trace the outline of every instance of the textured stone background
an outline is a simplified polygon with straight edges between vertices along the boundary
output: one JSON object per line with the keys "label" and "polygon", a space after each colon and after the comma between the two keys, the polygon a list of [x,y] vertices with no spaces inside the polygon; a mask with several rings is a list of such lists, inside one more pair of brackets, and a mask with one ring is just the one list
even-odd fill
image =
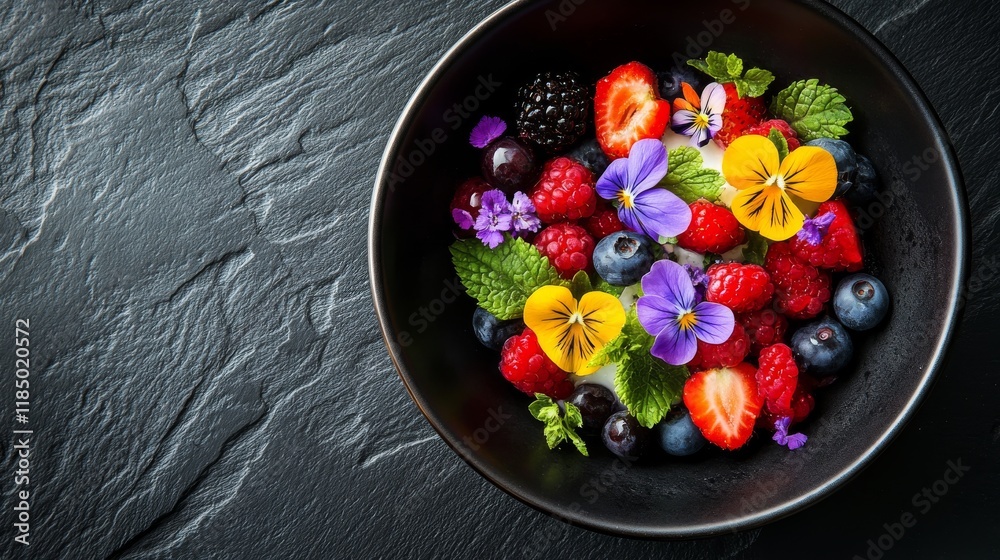
{"label": "textured stone background", "polygon": [[[1000,497],[1000,415],[997,404],[996,291],[1000,260],[991,247],[999,225],[997,106],[1000,101],[1000,19],[991,3],[968,0],[834,0],[897,53],[927,93],[951,134],[966,175],[976,242],[967,310],[947,367],[913,422],[875,463],[842,491],[807,511],[758,531],[700,542],[660,543],[618,539],[563,525],[516,502],[478,476],[441,442],[411,402],[387,358],[371,308],[365,261],[367,206],[378,159],[401,107],[440,54],[502,0],[281,2],[271,1],[6,0],[0,3],[0,326],[30,317],[34,353],[32,426],[37,432],[31,473],[34,496],[30,550],[11,542],[13,451],[3,435],[2,557],[52,558],[472,557],[519,551],[539,531],[553,534],[552,557],[665,556],[680,558],[774,558],[820,547],[806,556],[851,558],[912,507],[911,496],[941,477],[951,459],[973,468],[887,555],[900,558],[998,557],[996,500]],[[12,422],[12,385],[3,380],[1,431],[8,435]],[[5,335],[0,343],[6,373],[14,342]]]}

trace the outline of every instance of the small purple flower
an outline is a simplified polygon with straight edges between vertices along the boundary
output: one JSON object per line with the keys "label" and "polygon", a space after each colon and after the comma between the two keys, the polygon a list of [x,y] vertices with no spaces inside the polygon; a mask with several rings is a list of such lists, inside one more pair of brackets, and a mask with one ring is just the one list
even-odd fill
{"label": "small purple flower", "polygon": [[472,130],[470,136],[470,143],[473,147],[480,148],[484,148],[492,142],[503,135],[507,128],[507,124],[501,119],[497,117],[484,116]]}
{"label": "small purple flower", "polygon": [[513,231],[517,234],[528,232],[537,232],[541,225],[539,218],[535,215],[536,209],[531,199],[524,193],[519,191],[514,194],[511,206],[512,212],[512,223]]}
{"label": "small purple flower", "polygon": [[510,232],[512,225],[511,207],[502,191],[495,189],[483,193],[481,201],[481,208],[475,223],[478,238],[492,250],[503,242],[505,232]]}
{"label": "small purple flower", "polygon": [[667,259],[655,262],[650,271],[642,279],[643,296],[636,302],[638,319],[646,331],[656,338],[651,350],[652,355],[672,365],[684,365],[695,357],[698,339],[711,344],[721,344],[731,336],[735,325],[734,313],[726,306],[709,302],[696,302],[696,292],[688,272],[680,265]]}
{"label": "small purple flower", "polygon": [[775,427],[776,431],[772,439],[780,445],[787,446],[791,451],[803,447],[808,439],[805,434],[797,433],[789,435],[788,431],[791,421],[791,417],[786,417],[779,418],[775,423]]}
{"label": "small purple flower", "polygon": [[475,221],[472,216],[468,211],[458,208],[452,209],[452,215],[453,219],[460,229],[465,230],[473,229]]}
{"label": "small purple flower", "polygon": [[703,301],[705,292],[707,291],[709,277],[701,268],[688,264],[683,265],[683,266],[690,277],[696,293],[696,303]]}
{"label": "small purple flower", "polygon": [[828,231],[830,226],[837,216],[832,212],[827,212],[814,218],[806,216],[802,228],[797,234],[797,238],[813,246],[817,246],[822,242]]}
{"label": "small purple flower", "polygon": [[672,192],[656,186],[667,174],[668,165],[666,148],[658,139],[643,139],[633,145],[627,158],[621,158],[612,162],[596,184],[596,190],[603,199],[619,201],[618,215],[624,225],[633,231],[645,234],[657,241],[662,237],[673,237],[682,233],[689,227],[692,217],[690,207]]}
{"label": "small purple flower", "polygon": [[712,83],[707,86],[700,97],[688,83],[682,83],[683,97],[677,98],[673,104],[674,112],[671,118],[671,129],[678,134],[690,137],[692,146],[703,147],[723,128],[722,114],[726,106],[727,96],[724,87],[718,83]]}

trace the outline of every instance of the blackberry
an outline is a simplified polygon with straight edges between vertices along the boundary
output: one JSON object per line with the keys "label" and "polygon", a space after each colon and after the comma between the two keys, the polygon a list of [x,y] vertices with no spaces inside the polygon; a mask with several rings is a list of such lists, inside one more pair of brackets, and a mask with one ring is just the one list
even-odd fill
{"label": "blackberry", "polygon": [[533,83],[524,86],[519,90],[516,110],[518,111],[517,124],[519,135],[542,148],[550,153],[555,153],[565,149],[573,144],[585,134],[592,102],[592,97],[588,86],[583,84],[578,74],[571,72],[554,73],[548,72],[537,75]]}

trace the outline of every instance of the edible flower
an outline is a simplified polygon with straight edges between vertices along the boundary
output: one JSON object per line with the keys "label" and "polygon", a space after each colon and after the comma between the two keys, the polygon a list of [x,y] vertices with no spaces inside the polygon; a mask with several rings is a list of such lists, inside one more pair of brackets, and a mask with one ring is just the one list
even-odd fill
{"label": "edible flower", "polygon": [[523,315],[525,324],[536,334],[540,346],[544,353],[563,370],[580,375],[588,375],[600,368],[587,365],[596,353],[620,334],[626,320],[624,308],[618,298],[604,292],[594,291],[586,293],[577,301],[569,289],[562,286],[544,286],[534,291],[526,302]]}
{"label": "edible flower", "polygon": [[516,236],[525,234],[528,232],[537,232],[541,225],[540,219],[536,215],[536,209],[532,201],[525,193],[519,191],[514,194],[511,205],[511,209],[512,213],[511,217],[513,230]]}
{"label": "edible flower", "polygon": [[503,135],[507,128],[507,124],[501,119],[497,117],[483,116],[471,132],[469,141],[472,146],[478,148],[484,148],[492,142]]}
{"label": "edible flower", "polygon": [[503,192],[497,188],[483,193],[481,200],[481,207],[474,226],[477,232],[476,237],[491,249],[494,249],[504,241],[504,233],[510,231],[512,226],[512,210]]}
{"label": "edible flower", "polygon": [[705,87],[700,98],[691,85],[685,82],[682,86],[683,97],[675,99],[673,104],[674,113],[671,119],[671,129],[678,134],[690,137],[692,146],[703,147],[723,128],[722,114],[726,105],[727,97],[724,87],[720,84],[714,82]]}
{"label": "edible flower", "polygon": [[618,215],[623,224],[633,231],[645,234],[657,241],[661,237],[673,237],[682,233],[689,227],[692,217],[691,210],[678,196],[656,185],[667,175],[668,165],[666,148],[659,139],[645,139],[637,142],[631,147],[628,158],[618,158],[611,163],[596,184],[596,190],[603,199],[619,201]]}
{"label": "edible flower", "polygon": [[683,265],[690,278],[695,289],[696,297],[696,303],[701,302],[703,299],[708,287],[709,279],[708,275],[700,268],[689,264]]}
{"label": "edible flower", "polygon": [[816,246],[821,244],[828,231],[831,224],[836,218],[835,212],[827,212],[814,218],[806,217],[802,228],[796,235],[797,238],[812,246]]}
{"label": "edible flower", "polygon": [[473,228],[475,224],[475,221],[469,212],[460,208],[456,208],[452,210],[452,217],[458,227],[463,230],[468,230]]}
{"label": "edible flower", "polygon": [[777,148],[767,137],[756,135],[748,135],[736,139],[725,152],[723,158],[723,174],[728,182],[739,191],[732,201],[731,210],[742,225],[773,241],[785,241],[802,229],[805,216],[801,208],[809,206],[805,201],[820,203],[829,199],[834,193],[837,183],[837,169],[834,157],[820,147],[805,146],[792,151],[782,162]]}
{"label": "edible flower", "polygon": [[708,302],[697,302],[696,292],[689,273],[683,266],[668,260],[656,261],[641,282],[644,295],[636,302],[638,318],[645,330],[655,338],[650,354],[672,365],[683,365],[694,359],[698,340],[711,344],[721,344],[731,336],[735,323],[734,313],[724,305]]}
{"label": "edible flower", "polygon": [[805,434],[797,433],[789,435],[788,431],[791,421],[791,417],[786,417],[779,418],[775,423],[775,427],[776,431],[772,439],[780,445],[787,446],[789,450],[794,450],[803,447],[808,439]]}

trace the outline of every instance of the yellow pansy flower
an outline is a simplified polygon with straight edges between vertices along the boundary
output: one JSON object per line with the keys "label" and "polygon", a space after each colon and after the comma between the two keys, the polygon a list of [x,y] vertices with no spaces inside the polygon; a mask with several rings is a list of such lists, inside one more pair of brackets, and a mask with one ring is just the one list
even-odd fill
{"label": "yellow pansy flower", "polygon": [[748,135],[739,138],[730,144],[723,157],[723,174],[728,182],[739,191],[732,201],[731,209],[741,224],[773,241],[783,241],[795,235],[803,226],[804,212],[827,200],[833,195],[837,185],[838,174],[835,160],[831,154],[819,147],[804,146],[792,151],[782,162],[777,148],[766,136]]}
{"label": "yellow pansy flower", "polygon": [[579,375],[590,375],[599,367],[588,367],[591,358],[609,342],[620,334],[626,320],[625,312],[620,300],[607,293],[595,291],[586,293],[577,301],[570,290],[561,286],[545,286],[536,290],[527,300],[524,310],[524,322],[536,335],[541,348],[549,358],[565,371]]}

